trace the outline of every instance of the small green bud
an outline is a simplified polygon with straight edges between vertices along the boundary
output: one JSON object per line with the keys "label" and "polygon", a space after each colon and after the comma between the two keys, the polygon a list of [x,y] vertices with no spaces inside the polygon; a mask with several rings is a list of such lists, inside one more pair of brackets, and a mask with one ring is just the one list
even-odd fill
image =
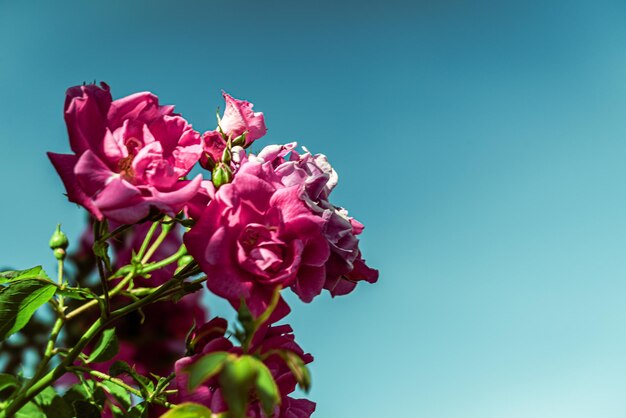
{"label": "small green bud", "polygon": [[49,243],[50,248],[54,250],[59,249],[59,248],[64,250],[68,247],[69,243],[67,236],[61,231],[61,225],[58,223],[57,227],[50,240]]}
{"label": "small green bud", "polygon": [[244,133],[233,140],[232,143],[233,146],[244,146],[246,142],[247,133],[249,132],[245,131]]}
{"label": "small green bud", "polygon": [[226,147],[223,152],[222,156],[222,160],[225,164],[229,164],[230,163],[232,158],[232,154],[230,148],[228,147]]}
{"label": "small green bud", "polygon": [[190,255],[184,255],[178,260],[177,267],[175,273],[177,273],[185,267],[196,260]]}
{"label": "small green bud", "polygon": [[58,247],[60,248],[55,248],[53,252],[54,253],[54,257],[58,260],[64,260],[66,256],[66,252],[65,249]]}
{"label": "small green bud", "polygon": [[194,260],[192,256],[190,255],[183,255],[178,261],[178,267],[183,267],[190,263]]}
{"label": "small green bud", "polygon": [[229,183],[232,179],[233,175],[231,170],[229,166],[223,163],[221,163],[213,169],[212,174],[212,181],[215,187],[218,188],[225,184]]}

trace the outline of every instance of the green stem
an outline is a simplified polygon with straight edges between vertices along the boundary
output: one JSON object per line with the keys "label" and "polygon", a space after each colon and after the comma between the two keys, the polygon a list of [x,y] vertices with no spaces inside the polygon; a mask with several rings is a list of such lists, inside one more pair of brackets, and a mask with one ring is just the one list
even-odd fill
{"label": "green stem", "polygon": [[[46,368],[54,354],[54,350],[58,336],[64,324],[66,318],[64,314],[65,309],[63,296],[58,295],[55,304],[55,308],[57,312],[57,318],[55,321],[43,355],[32,377],[27,386],[27,387],[33,384],[42,376],[46,369]],[[59,287],[62,287],[64,283],[63,278],[63,271],[64,263],[61,258],[58,262],[58,274],[57,281]]]}
{"label": "green stem", "polygon": [[129,225],[123,225],[117,228],[113,231],[104,235],[100,238],[103,241],[105,241],[115,237],[121,233],[125,231],[134,226],[135,225],[131,224]]}
{"label": "green stem", "polygon": [[[128,283],[132,280],[136,273],[134,268],[107,294],[110,298],[114,296],[124,289]],[[93,299],[79,307],[75,309],[71,312],[66,315],[66,319],[70,319],[76,316],[94,306],[98,305],[98,299]]]}
{"label": "green stem", "polygon": [[137,252],[136,258],[137,260],[141,260],[143,258],[150,241],[160,223],[161,222],[153,222],[144,239],[138,253]]}
{"label": "green stem", "polygon": [[77,366],[68,367],[68,371],[76,373],[77,372],[81,372],[86,373],[94,377],[104,380],[109,381],[123,388],[129,392],[139,397],[143,397],[139,390],[125,383],[120,379],[111,376],[101,372],[83,367]]}
{"label": "green stem", "polygon": [[177,252],[170,256],[162,260],[147,265],[142,268],[139,273],[140,274],[148,273],[162,268],[170,264],[179,260],[183,256],[187,254],[187,250],[183,244],[177,251]]}
{"label": "green stem", "polygon": [[165,223],[161,222],[161,232],[153,244],[152,244],[143,257],[141,257],[141,263],[143,264],[147,263],[164,240],[172,228],[176,224],[172,223]]}
{"label": "green stem", "polygon": [[128,305],[113,311],[108,319],[99,318],[91,326],[68,353],[62,362],[31,386],[17,395],[4,410],[0,411],[0,418],[6,418],[11,417],[38,394],[47,387],[53,383],[64,374],[81,353],[90,341],[113,322],[121,317],[142,307],[158,299],[161,295],[174,286],[179,283],[175,277],[164,284],[154,289],[153,293],[139,300]]}

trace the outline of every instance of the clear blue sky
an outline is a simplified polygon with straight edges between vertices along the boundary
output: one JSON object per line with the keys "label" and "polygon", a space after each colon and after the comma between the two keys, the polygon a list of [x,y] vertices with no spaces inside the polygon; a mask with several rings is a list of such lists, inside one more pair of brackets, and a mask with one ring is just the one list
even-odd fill
{"label": "clear blue sky", "polygon": [[[114,97],[150,89],[201,129],[213,128],[221,89],[252,101],[265,115],[270,131],[264,144],[297,140],[315,152],[326,153],[341,176],[334,200],[367,226],[361,243],[369,263],[381,270],[380,282],[338,299],[320,298],[310,305],[296,304],[291,320],[302,346],[314,354],[312,399],[318,402],[317,418],[385,417],[464,418],[618,418],[626,416],[626,23],[626,3],[619,1],[556,1],[534,2],[468,1],[211,1],[0,1],[0,179],[3,226],[0,263],[26,267],[43,262],[53,265],[46,241],[59,220],[74,239],[82,227],[81,211],[65,201],[62,186],[44,153],[68,151],[62,112],[65,87],[96,79],[110,83]],[[217,302],[214,312],[229,315],[226,306]]]}

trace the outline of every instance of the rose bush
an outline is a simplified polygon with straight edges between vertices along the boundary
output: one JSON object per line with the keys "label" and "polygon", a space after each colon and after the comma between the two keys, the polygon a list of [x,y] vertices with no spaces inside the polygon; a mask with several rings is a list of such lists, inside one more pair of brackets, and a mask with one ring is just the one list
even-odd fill
{"label": "rose bush", "polygon": [[[281,292],[288,287],[305,303],[313,301],[325,288],[334,297],[352,292],[360,281],[376,283],[379,272],[366,265],[358,242],[364,226],[330,200],[339,177],[324,155],[297,151],[295,143],[267,146],[255,155],[247,149],[267,132],[263,113],[253,111],[252,103],[223,94],[227,106],[215,129],[201,135],[170,106],[160,105],[157,96],[144,92],[113,100],[107,84],[68,88],[64,111],[72,154],[48,153],[65,186],[69,200],[85,207],[90,215],[88,228],[68,257],[75,265],[65,265],[69,241],[58,226],[49,244],[58,263],[56,282],[40,267],[0,272],[0,342],[13,334],[34,329],[24,325],[44,302],[55,317],[47,341],[32,351],[40,356],[31,378],[3,373],[0,395],[0,418],[16,416],[69,418],[74,416],[139,417],[163,415],[167,418],[201,416],[227,418],[309,418],[317,408],[313,401],[291,397],[297,386],[307,392],[311,383],[307,366],[314,358],[296,343],[291,326],[277,323],[291,312]],[[205,324],[208,313],[203,302],[204,281],[208,290],[230,302],[237,310],[237,322],[231,326],[223,319],[215,318]],[[209,170],[190,179],[186,178],[194,168]],[[22,367],[10,357],[11,371]],[[21,339],[29,344],[40,339]]]}

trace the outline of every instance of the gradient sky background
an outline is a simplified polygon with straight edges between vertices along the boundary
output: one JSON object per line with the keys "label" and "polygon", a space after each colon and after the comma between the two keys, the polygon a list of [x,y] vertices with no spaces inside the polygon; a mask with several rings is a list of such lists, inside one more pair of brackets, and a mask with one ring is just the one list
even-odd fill
{"label": "gradient sky background", "polygon": [[[83,225],[82,211],[66,201],[63,187],[44,153],[69,151],[62,115],[65,88],[95,79],[109,82],[114,98],[149,89],[171,104],[200,130],[214,127],[221,89],[253,102],[265,115],[270,132],[261,144],[298,140],[312,151],[326,153],[342,178],[333,199],[366,225],[361,244],[368,262],[382,271],[378,285],[360,285],[353,294],[333,300],[324,295],[310,305],[296,304],[290,318],[302,347],[314,354],[312,400],[319,402],[316,417],[534,418],[626,417],[626,6],[623,1],[500,2],[496,1],[213,1],[0,1],[0,176],[2,231],[0,264],[27,267],[41,263],[55,265],[46,243],[57,221],[75,241]],[[213,299],[215,313],[232,316],[226,305]]]}

